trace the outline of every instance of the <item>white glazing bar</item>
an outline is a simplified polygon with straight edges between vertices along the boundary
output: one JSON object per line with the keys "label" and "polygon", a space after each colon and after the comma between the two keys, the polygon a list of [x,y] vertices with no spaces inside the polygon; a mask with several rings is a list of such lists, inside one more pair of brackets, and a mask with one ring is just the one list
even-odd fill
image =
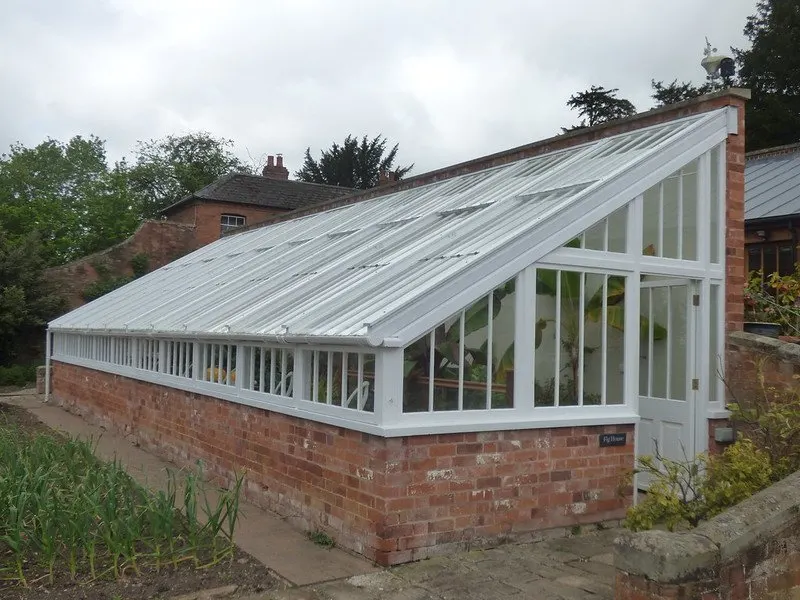
{"label": "white glazing bar", "polygon": [[669,286],[666,287],[667,295],[667,323],[666,327],[667,331],[666,356],[666,398],[671,398],[671,368],[672,348],[674,341],[672,326],[672,295],[673,288]]}
{"label": "white glazing bar", "polygon": [[660,257],[664,256],[663,246],[664,242],[664,184],[662,181],[659,185],[658,204],[658,247],[656,252],[656,256]]}
{"label": "white glazing bar", "polygon": [[252,390],[254,381],[255,374],[255,370],[256,352],[257,348],[254,346],[247,346],[248,360],[248,365],[247,380],[242,382],[242,387],[248,390]]}
{"label": "white glazing bar", "polygon": [[493,310],[494,306],[493,297],[493,292],[488,295],[488,308],[487,339],[487,350],[486,381],[485,409],[491,409],[491,400],[493,381],[493,328],[494,314]]}
{"label": "white glazing bar", "polygon": [[[710,178],[711,170],[711,155],[710,151],[703,154],[698,160],[698,174],[696,178],[696,194],[697,202],[695,236],[697,252],[696,258],[709,269],[711,264],[711,245],[713,241],[712,237],[706,234],[709,228],[704,225],[711,222],[711,193]],[[704,241],[707,236],[708,240]]]}
{"label": "white glazing bar", "polygon": [[677,258],[682,260],[683,230],[683,216],[684,208],[683,204],[684,200],[683,195],[683,177],[684,179],[683,169],[681,169],[678,178],[678,207],[677,224],[678,222],[677,231]]}
{"label": "white glazing bar", "polygon": [[276,377],[277,364],[276,363],[277,354],[275,349],[271,347],[270,352],[270,388],[269,386],[270,393],[274,394],[278,392]]}
{"label": "white glazing bar", "polygon": [[584,348],[585,344],[585,289],[586,273],[580,272],[579,295],[579,311],[578,315],[579,325],[579,330],[578,335],[579,341],[578,350],[579,354],[578,359],[578,380],[577,385],[578,405],[583,406],[584,384],[584,366],[585,360],[584,356],[585,352]]}
{"label": "white glazing bar", "polygon": [[556,287],[555,326],[554,368],[554,407],[558,407],[560,402],[560,366],[561,344],[561,270],[556,270]]}
{"label": "white glazing bar", "polygon": [[203,380],[203,374],[205,371],[205,352],[204,345],[200,342],[194,342],[194,351],[193,360],[197,363],[193,367],[192,379],[200,381]]}
{"label": "white glazing bar", "polygon": [[259,357],[259,385],[258,390],[263,393],[269,391],[265,389],[265,381],[268,381],[265,370],[266,368],[266,355],[267,349],[263,346],[258,347]]}
{"label": "white glazing bar", "polygon": [[649,397],[653,397],[653,371],[654,335],[654,322],[653,309],[654,297],[653,288],[647,288],[648,298],[648,379],[647,392]]}
{"label": "white glazing bar", "polygon": [[327,383],[326,388],[326,404],[332,404],[333,382],[334,384],[333,375],[333,359],[334,353],[329,351],[327,354],[328,358],[327,363],[327,368],[326,379]]}
{"label": "white glazing bar", "polygon": [[459,353],[458,376],[458,409],[459,411],[463,410],[464,384],[464,358],[465,316],[465,310],[462,310],[460,315],[459,324]]}
{"label": "white glazing bar", "polygon": [[215,375],[215,382],[219,384],[223,382],[223,375],[224,344],[216,344],[215,347],[217,359],[217,369]]}
{"label": "white glazing bar", "polygon": [[[225,380],[226,385],[230,385],[231,381],[232,371],[234,371],[233,358],[233,344],[227,344],[227,365]],[[235,378],[235,373],[233,375]]]}
{"label": "white glazing bar", "polygon": [[605,219],[604,218],[603,246],[602,246],[604,251],[608,251],[609,247],[609,225],[610,217]]}
{"label": "white glazing bar", "polygon": [[178,346],[178,370],[176,374],[180,376],[186,376],[186,358],[185,353],[188,344],[185,342],[180,342]]}
{"label": "white glazing bar", "polygon": [[312,401],[317,402],[319,401],[319,361],[320,351],[314,349],[312,357],[313,364],[312,371]]}
{"label": "white glazing bar", "polygon": [[434,410],[434,382],[435,354],[435,329],[430,332],[429,347],[428,394],[428,411],[431,412]]}
{"label": "white glazing bar", "polygon": [[601,405],[606,405],[607,401],[607,370],[608,348],[607,322],[608,298],[608,275],[603,275],[602,294],[601,334]]}
{"label": "white glazing bar", "polygon": [[280,391],[280,395],[285,396],[287,395],[287,382],[288,358],[286,349],[281,349],[280,353],[281,355],[281,372]]}
{"label": "white glazing bar", "polygon": [[[727,225],[726,220],[726,204],[727,189],[726,146],[723,142],[718,153],[718,200],[717,204],[718,210],[718,261],[724,268],[725,258]],[[723,316],[722,322],[726,321]],[[723,313],[726,311],[722,310],[719,312]]]}
{"label": "white glazing bar", "polygon": [[[531,400],[530,407],[535,407],[536,400],[535,395],[536,360],[537,312],[537,292],[536,288],[537,274],[537,268],[531,268],[518,279],[517,284],[523,283],[525,287],[525,292],[526,300],[517,314],[521,314],[529,313],[531,321],[533,338],[530,347],[530,360],[522,362],[531,366],[531,375],[529,379],[531,387]],[[515,344],[515,356],[518,351]],[[519,405],[515,401],[515,407]],[[524,404],[521,408],[527,408]]]}
{"label": "white glazing bar", "polygon": [[362,353],[358,353],[358,365],[357,384],[358,388],[357,395],[357,404],[358,410],[363,410],[366,397],[363,393],[364,371],[364,356]]}
{"label": "white glazing bar", "polygon": [[347,373],[349,357],[347,352],[343,352],[342,355],[341,387],[341,406],[345,406],[347,401],[348,388],[347,385]]}

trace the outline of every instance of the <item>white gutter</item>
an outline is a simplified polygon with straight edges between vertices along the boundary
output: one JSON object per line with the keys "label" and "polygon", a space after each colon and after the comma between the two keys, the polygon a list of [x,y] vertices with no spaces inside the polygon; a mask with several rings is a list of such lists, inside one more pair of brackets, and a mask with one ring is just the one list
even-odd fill
{"label": "white gutter", "polygon": [[287,334],[277,335],[273,334],[217,333],[207,332],[138,330],[109,328],[103,329],[79,328],[60,327],[51,330],[55,333],[73,333],[89,335],[115,335],[129,337],[143,337],[179,339],[189,339],[197,341],[210,340],[270,342],[282,344],[333,345],[366,346],[376,347],[385,345],[385,339],[369,336],[323,336],[317,335]]}

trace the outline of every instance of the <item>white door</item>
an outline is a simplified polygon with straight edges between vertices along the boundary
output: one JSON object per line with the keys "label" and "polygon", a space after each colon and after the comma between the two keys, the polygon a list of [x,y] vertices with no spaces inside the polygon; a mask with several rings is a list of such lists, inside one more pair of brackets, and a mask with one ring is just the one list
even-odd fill
{"label": "white door", "polygon": [[[662,456],[677,460],[693,459],[695,452],[695,427],[697,375],[697,311],[699,283],[684,279],[668,279],[646,276],[641,284],[641,298],[640,375],[639,406],[640,422],[637,428],[637,455],[655,455],[657,450]],[[647,488],[647,476],[640,475],[638,479],[639,488]]]}

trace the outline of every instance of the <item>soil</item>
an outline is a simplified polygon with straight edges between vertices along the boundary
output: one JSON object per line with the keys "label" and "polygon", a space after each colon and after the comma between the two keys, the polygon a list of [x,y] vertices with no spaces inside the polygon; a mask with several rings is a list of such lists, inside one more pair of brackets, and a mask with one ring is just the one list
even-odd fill
{"label": "soil", "polygon": [[[281,585],[267,568],[249,555],[237,548],[232,559],[204,569],[196,569],[188,562],[183,563],[175,570],[170,567],[157,572],[153,570],[144,570],[139,574],[128,572],[120,580],[71,581],[68,572],[57,572],[53,584],[46,583],[44,576],[37,581],[30,575],[27,589],[17,585],[9,586],[0,578],[0,598],[14,600],[129,600],[166,599],[185,594],[236,585],[236,590],[224,596],[227,598],[235,598],[276,589]],[[0,402],[0,425],[7,423],[16,425],[32,433],[59,435],[38,420],[33,414],[22,408]]]}

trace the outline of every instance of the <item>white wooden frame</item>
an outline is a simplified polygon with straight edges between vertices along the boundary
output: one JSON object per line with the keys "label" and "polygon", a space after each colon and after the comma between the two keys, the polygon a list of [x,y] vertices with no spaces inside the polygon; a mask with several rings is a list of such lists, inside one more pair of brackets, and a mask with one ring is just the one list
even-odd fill
{"label": "white wooden frame", "polygon": [[[289,414],[387,437],[450,432],[636,423],[638,419],[639,290],[642,273],[699,280],[701,301],[699,325],[704,334],[700,345],[707,350],[711,285],[715,285],[724,299],[725,273],[725,142],[727,131],[710,126],[698,128],[670,150],[670,155],[611,181],[598,193],[596,208],[575,207],[552,217],[554,234],[546,240],[517,238],[467,274],[453,276],[442,289],[371,326],[369,339],[345,340],[360,345],[322,344],[322,340],[278,345],[293,350],[296,383],[291,396],[243,389],[240,376],[234,384],[203,382],[199,377],[187,378],[166,373],[164,343],[159,358],[159,370],[137,368],[142,358],[138,343],[132,346],[132,366],[82,356],[73,345],[64,343],[64,334],[77,334],[97,340],[112,335],[118,338],[193,340],[195,360],[201,343],[236,346],[237,361],[246,358],[246,347],[266,343],[255,336],[211,336],[198,339],[191,334],[166,336],[129,336],[125,333],[58,329],[48,333],[48,371],[50,359]],[[532,397],[533,334],[536,267],[626,276],[624,375],[625,402],[621,405],[535,407],[523,399]],[[516,276],[514,408],[443,412],[403,413],[403,347],[511,278]],[[697,261],[642,256],[643,192],[698,156]],[[332,351],[375,355],[374,412],[365,411],[361,400],[354,409],[309,400],[314,391],[312,353]],[[626,253],[563,247],[569,240],[627,205]],[[695,426],[698,452],[704,450],[707,441],[705,421],[711,416],[724,416],[720,382],[708,382],[710,351],[700,356],[700,397],[706,403],[696,411],[698,421]],[[719,216],[718,263],[711,263],[705,223],[709,223],[710,150],[720,146],[718,170]],[[720,309],[716,324],[718,353],[724,348],[724,303],[718,302]],[[707,405],[708,385],[717,385],[718,399],[714,406]],[[532,262],[545,244],[554,250]],[[359,377],[363,375],[363,362],[359,363]]]}

